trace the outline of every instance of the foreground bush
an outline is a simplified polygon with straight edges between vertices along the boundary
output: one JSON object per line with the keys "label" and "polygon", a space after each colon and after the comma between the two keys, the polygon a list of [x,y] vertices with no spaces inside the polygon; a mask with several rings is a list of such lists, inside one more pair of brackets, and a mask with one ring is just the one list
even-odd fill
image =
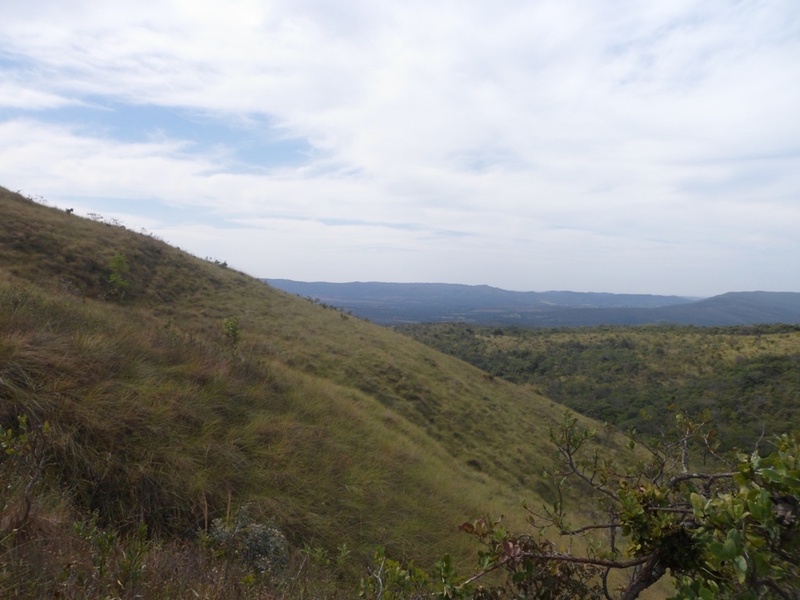
{"label": "foreground bush", "polygon": [[[674,438],[631,445],[630,468],[616,464],[595,453],[586,456],[587,443],[595,434],[580,428],[569,414],[552,437],[563,467],[554,473],[553,504],[540,510],[529,509],[530,532],[513,533],[498,520],[481,518],[460,527],[479,544],[477,569],[461,573],[446,556],[429,570],[398,562],[380,551],[359,585],[345,575],[351,555],[344,545],[335,561],[321,548],[292,549],[283,534],[246,505],[232,517],[213,520],[207,532],[195,538],[152,537],[144,523],[119,529],[99,523],[97,513],[83,515],[41,484],[42,449],[48,434],[46,423],[36,429],[20,418],[17,428],[2,431],[0,541],[0,598],[344,598],[357,596],[368,599],[435,598],[489,599],[518,598],[633,600],[646,590],[670,580],[676,598],[796,599],[800,583],[798,508],[800,489],[800,436],[783,435],[773,441],[766,452],[740,453],[730,465],[714,454],[706,430],[678,415]],[[608,520],[574,528],[569,521],[570,509],[582,511],[597,502]],[[703,448],[719,468],[695,471],[690,453]],[[576,497],[577,488],[585,500],[581,506],[566,506],[564,498]]]}
{"label": "foreground bush", "polygon": [[[690,450],[699,448],[698,441],[712,454],[708,431],[678,415],[676,437],[646,444],[645,460],[637,460],[636,444],[631,442],[632,469],[608,462],[598,455],[584,456],[585,444],[595,433],[580,429],[569,415],[552,438],[563,462],[563,470],[552,473],[557,485],[552,506],[538,512],[530,510],[531,532],[520,534],[507,531],[500,521],[484,518],[462,524],[461,529],[481,544],[477,571],[466,575],[456,573],[449,562],[443,561],[430,573],[380,558],[364,585],[363,596],[386,599],[419,597],[491,599],[512,598],[632,600],[670,575],[675,598],[709,600],[723,598],[751,600],[766,598],[793,599],[800,589],[800,529],[797,524],[800,493],[800,435],[783,435],[771,442],[769,453],[739,454],[731,465],[714,456],[721,470],[697,471],[691,470]],[[606,521],[572,529],[562,489],[571,482],[577,482],[584,492],[585,502],[599,502],[607,516]],[[564,539],[587,538],[584,554],[559,549]]]}

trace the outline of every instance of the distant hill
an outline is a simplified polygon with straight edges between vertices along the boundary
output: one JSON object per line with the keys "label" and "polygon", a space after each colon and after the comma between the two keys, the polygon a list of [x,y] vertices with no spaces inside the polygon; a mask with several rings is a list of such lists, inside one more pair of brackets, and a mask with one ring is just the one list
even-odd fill
{"label": "distant hill", "polygon": [[483,325],[515,325],[531,327],[570,327],[600,325],[630,325],[664,323],[704,326],[743,325],[766,323],[800,323],[800,293],[784,292],[733,292],[705,299],[672,296],[551,291],[545,292],[514,292],[488,286],[473,286],[449,284],[355,283],[302,282],[283,279],[264,279],[274,287],[336,307],[380,324],[391,325],[419,322],[465,322]]}

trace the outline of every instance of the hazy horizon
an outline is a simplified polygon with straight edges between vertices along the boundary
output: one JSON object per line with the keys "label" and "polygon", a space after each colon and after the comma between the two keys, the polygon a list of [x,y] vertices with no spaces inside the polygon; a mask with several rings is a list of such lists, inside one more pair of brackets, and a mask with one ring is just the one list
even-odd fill
{"label": "hazy horizon", "polygon": [[672,293],[630,292],[609,292],[605,290],[545,289],[523,289],[509,288],[484,284],[465,284],[457,282],[427,281],[399,281],[377,280],[354,280],[340,281],[318,280],[301,280],[289,278],[265,277],[259,277],[265,281],[274,280],[282,280],[305,284],[333,284],[337,285],[360,284],[386,284],[391,285],[395,284],[406,285],[447,285],[477,287],[489,287],[512,292],[531,293],[562,293],[566,292],[573,293],[602,294],[629,295],[648,295],[670,297],[677,297],[686,299],[701,300],[720,295],[731,293],[758,293],[762,292],[773,293],[800,293],[792,290],[774,290],[752,289],[729,290],[708,296],[701,296]]}

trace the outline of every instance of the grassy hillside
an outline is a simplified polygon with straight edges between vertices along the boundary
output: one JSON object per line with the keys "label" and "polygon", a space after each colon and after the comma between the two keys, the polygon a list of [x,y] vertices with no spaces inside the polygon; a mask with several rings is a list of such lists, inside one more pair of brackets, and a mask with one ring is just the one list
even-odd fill
{"label": "grassy hillside", "polygon": [[[12,527],[22,513],[34,513],[47,535],[21,548],[41,550],[37,558],[4,550],[0,568],[0,589],[15,597],[52,595],[51,581],[71,582],[87,540],[102,549],[95,529],[133,535],[145,523],[149,536],[164,540],[192,540],[216,518],[228,518],[244,505],[285,532],[292,548],[312,547],[335,554],[346,546],[361,566],[377,545],[385,546],[389,555],[430,563],[447,550],[462,558],[472,551],[456,530],[461,521],[484,513],[503,514],[520,523],[520,501],[538,504],[548,489],[540,475],[553,461],[547,431],[563,410],[544,397],[507,382],[487,380],[480,370],[396,333],[278,291],[225,266],[195,258],[158,240],[98,219],[90,220],[35,203],[0,187],[0,425],[22,450],[0,464],[9,484],[0,500],[0,544],[13,542]],[[196,588],[183,587],[169,595],[191,597]],[[30,435],[24,439],[19,417],[25,417]]]}
{"label": "grassy hillside", "polygon": [[433,347],[459,357],[495,375],[514,382],[531,384],[536,390],[580,412],[621,427],[653,432],[662,428],[669,410],[678,409],[696,414],[708,410],[716,424],[723,447],[750,449],[761,436],[787,432],[797,425],[800,411],[800,325],[774,325],[709,328],[665,326],[560,329],[484,328],[455,324],[406,326],[400,330]]}

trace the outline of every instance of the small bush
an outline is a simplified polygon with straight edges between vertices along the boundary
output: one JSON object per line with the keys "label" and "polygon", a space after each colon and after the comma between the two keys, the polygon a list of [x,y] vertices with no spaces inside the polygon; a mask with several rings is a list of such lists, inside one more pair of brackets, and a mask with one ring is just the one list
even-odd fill
{"label": "small bush", "polygon": [[224,333],[232,349],[237,349],[241,334],[239,319],[238,317],[231,317],[223,320],[223,327]]}
{"label": "small bush", "polygon": [[234,522],[219,518],[212,521],[207,540],[211,548],[219,554],[229,559],[239,560],[254,573],[274,575],[283,572],[288,564],[288,543],[284,534],[275,526],[255,521],[245,513],[241,513]]}
{"label": "small bush", "polygon": [[126,256],[117,252],[109,262],[109,267],[111,271],[108,281],[111,285],[113,295],[119,298],[124,297],[125,292],[131,283],[123,277],[129,272],[130,267]]}

